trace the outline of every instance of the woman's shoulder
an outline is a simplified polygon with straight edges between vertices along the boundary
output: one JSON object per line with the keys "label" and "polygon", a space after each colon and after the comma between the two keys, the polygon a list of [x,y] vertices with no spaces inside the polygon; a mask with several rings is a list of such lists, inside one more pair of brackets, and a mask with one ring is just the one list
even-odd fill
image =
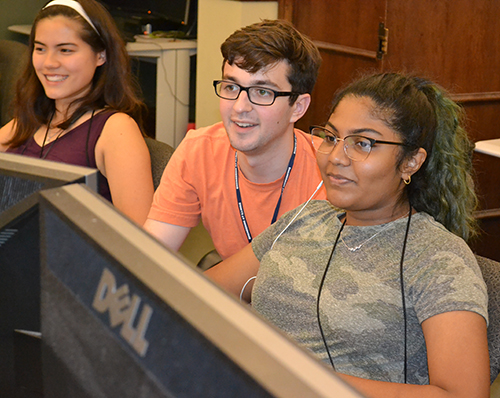
{"label": "woman's shoulder", "polygon": [[105,109],[100,111],[96,114],[95,118],[101,118],[107,121],[106,123],[110,122],[114,124],[118,124],[123,123],[125,124],[130,123],[137,124],[133,118],[129,115],[123,112],[118,111],[110,109]]}
{"label": "woman's shoulder", "polygon": [[338,216],[344,213],[339,209],[334,207],[331,203],[326,200],[311,200],[310,202],[302,204],[296,208],[284,214],[281,218],[282,222],[290,222],[290,220],[294,219],[294,224],[302,227],[306,224],[314,224],[326,222],[329,220],[340,223],[338,220]]}
{"label": "woman's shoulder", "polygon": [[138,125],[136,121],[129,115],[123,112],[112,110],[104,109],[106,110],[101,111],[94,116],[94,119],[99,123],[103,123],[103,128],[102,132],[103,136],[111,136],[113,137],[131,135],[129,134],[137,135],[137,133],[142,134]]}
{"label": "woman's shoulder", "polygon": [[451,242],[454,244],[463,244],[467,245],[465,241],[460,237],[451,232],[442,224],[434,219],[434,217],[424,212],[419,212],[414,215],[414,221],[411,223],[416,227],[414,231],[417,238],[424,239],[430,236],[434,237],[432,241],[439,241],[434,243],[440,244],[444,241]]}
{"label": "woman's shoulder", "polygon": [[8,148],[10,146],[6,145],[6,143],[13,138],[14,132],[15,121],[13,119],[2,127],[0,129],[0,152],[5,152]]}
{"label": "woman's shoulder", "polygon": [[431,257],[435,259],[442,257],[453,257],[459,259],[460,262],[465,261],[465,263],[475,263],[474,254],[466,242],[460,237],[449,231],[440,223],[427,213],[421,212],[414,215],[415,219],[412,223],[411,228],[411,245],[414,251],[419,252],[421,257]]}

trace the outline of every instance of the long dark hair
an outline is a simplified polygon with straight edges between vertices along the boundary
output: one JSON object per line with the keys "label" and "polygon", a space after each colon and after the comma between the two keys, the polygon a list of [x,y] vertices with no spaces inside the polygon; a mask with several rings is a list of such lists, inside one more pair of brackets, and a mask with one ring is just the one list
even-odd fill
{"label": "long dark hair", "polygon": [[473,216],[477,203],[472,174],[472,156],[473,146],[464,128],[465,115],[463,109],[451,99],[444,89],[428,80],[414,76],[395,73],[382,73],[361,78],[348,86],[337,94],[332,105],[332,113],[343,98],[348,95],[371,98],[375,104],[374,114],[398,133],[406,146],[402,147],[398,167],[421,147],[427,151],[427,158],[419,170],[412,176],[410,184],[405,186],[401,200],[408,200],[415,209],[428,213],[452,232],[466,240],[477,234],[477,223]]}
{"label": "long dark hair", "polygon": [[[43,19],[58,16],[63,16],[79,22],[81,28],[80,35],[83,41],[90,45],[95,53],[106,51],[106,62],[97,68],[93,79],[91,91],[85,96],[74,101],[72,105],[76,105],[75,110],[62,122],[57,127],[66,129],[88,111],[106,108],[123,112],[134,118],[142,131],[142,116],[145,106],[140,99],[138,86],[132,76],[129,59],[124,43],[112,18],[104,7],[94,0],[78,0],[99,33],[98,35],[88,22],[70,7],[55,5],[41,10],[37,15],[33,24],[29,40],[29,55],[33,54],[35,36],[38,23]],[[30,58],[17,84],[14,105],[14,111],[15,129],[13,137],[7,144],[13,147],[19,146],[28,140],[41,125],[48,124],[49,120],[55,109],[55,102],[46,96],[42,85],[37,76]]]}

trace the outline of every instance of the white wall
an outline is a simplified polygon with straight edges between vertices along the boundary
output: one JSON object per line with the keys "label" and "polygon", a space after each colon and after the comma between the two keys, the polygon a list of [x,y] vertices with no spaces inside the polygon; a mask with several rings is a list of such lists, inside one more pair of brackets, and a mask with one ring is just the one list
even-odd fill
{"label": "white wall", "polygon": [[31,24],[39,11],[48,0],[0,0],[0,39],[16,40],[27,43],[27,37],[20,34],[11,32],[7,30],[7,26],[14,25]]}
{"label": "white wall", "polygon": [[226,0],[198,0],[198,32],[196,107],[196,126],[201,127],[210,125],[220,120],[219,107],[219,102],[214,92],[212,81],[221,78],[222,57],[220,50],[220,46],[228,36],[241,27],[257,22],[263,19],[276,19],[278,14],[278,1],[244,1]]}

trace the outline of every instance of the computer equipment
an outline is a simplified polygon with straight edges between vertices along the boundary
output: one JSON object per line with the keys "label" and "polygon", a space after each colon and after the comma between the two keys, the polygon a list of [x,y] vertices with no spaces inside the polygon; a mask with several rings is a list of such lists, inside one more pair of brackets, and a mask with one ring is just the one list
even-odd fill
{"label": "computer equipment", "polygon": [[[39,306],[40,280],[38,201],[38,192],[43,189],[56,187],[73,182],[84,183],[97,190],[97,170],[7,153],[0,153],[0,386],[1,396],[14,397],[16,385],[20,386],[25,383],[15,374],[15,341],[24,339],[20,336],[15,337],[14,330],[18,329],[33,332],[40,332]],[[16,365],[23,367],[22,363]],[[37,376],[32,372],[33,377]]]}
{"label": "computer equipment", "polygon": [[125,39],[132,40],[135,35],[157,31],[176,31],[180,33],[176,37],[196,38],[197,10],[197,0],[101,0],[115,20]]}
{"label": "computer equipment", "polygon": [[352,388],[338,378],[330,369],[261,318],[248,307],[226,293],[180,256],[171,252],[145,231],[124,217],[105,201],[81,185],[76,184],[42,192],[40,197],[42,270],[42,353],[44,394],[48,397],[135,397],[349,397],[361,397]]}

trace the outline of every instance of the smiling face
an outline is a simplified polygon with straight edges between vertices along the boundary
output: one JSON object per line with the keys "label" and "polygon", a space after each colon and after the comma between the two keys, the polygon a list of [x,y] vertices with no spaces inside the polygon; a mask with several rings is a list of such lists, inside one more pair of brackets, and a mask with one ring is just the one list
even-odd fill
{"label": "smiling face", "polygon": [[[348,222],[352,224],[365,225],[383,223],[402,216],[408,212],[408,204],[399,202],[404,187],[403,178],[407,178],[407,165],[411,165],[413,160],[405,161],[398,169],[398,163],[401,147],[393,145],[375,144],[366,160],[362,161],[354,161],[347,157],[343,148],[343,142],[341,140],[330,154],[317,153],[317,161],[326,187],[328,200],[335,206],[346,210]],[[369,97],[360,97],[348,96],[343,98],[330,117],[326,127],[341,139],[349,135],[360,135],[377,140],[401,142],[401,137],[378,117],[374,111],[376,105]]]}
{"label": "smiling face", "polygon": [[[246,92],[242,91],[237,100],[230,100],[220,99],[220,114],[231,144],[235,149],[249,155],[254,155],[266,152],[271,153],[281,147],[287,148],[291,145],[292,139],[293,125],[305,112],[309,103],[309,94],[302,94],[293,105],[289,105],[289,96],[277,97],[271,106],[263,106],[252,104],[249,100]],[[280,61],[272,68],[252,74],[240,68],[234,63],[230,66],[226,61],[223,71],[223,79],[233,82],[245,87],[254,86],[260,86],[278,91],[291,91],[292,88],[287,78],[289,71],[289,65],[284,61]]]}
{"label": "smiling face", "polygon": [[40,20],[36,27],[34,48],[32,58],[34,69],[48,97],[55,100],[56,109],[64,114],[73,100],[83,97],[88,93],[91,87],[96,68],[105,62],[104,53],[95,53],[88,43],[82,40],[80,36],[81,27],[80,23],[64,16],[56,16]]}

